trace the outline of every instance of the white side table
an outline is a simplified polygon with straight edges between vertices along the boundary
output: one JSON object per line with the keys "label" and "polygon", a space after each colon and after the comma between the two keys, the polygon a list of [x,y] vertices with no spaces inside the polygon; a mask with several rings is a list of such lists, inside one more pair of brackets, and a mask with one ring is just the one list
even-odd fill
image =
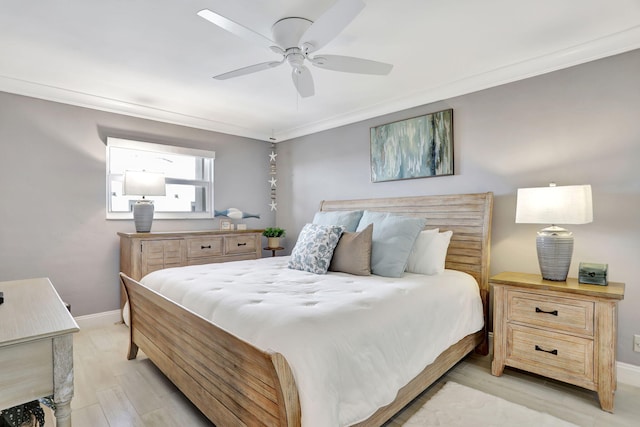
{"label": "white side table", "polygon": [[73,396],[73,340],[72,334],[80,330],[48,278],[32,279],[0,282],[0,289],[4,294],[4,303],[0,305],[0,408],[4,409],[35,400],[42,397],[53,395],[56,406],[55,416],[57,427],[71,427],[71,400]]}

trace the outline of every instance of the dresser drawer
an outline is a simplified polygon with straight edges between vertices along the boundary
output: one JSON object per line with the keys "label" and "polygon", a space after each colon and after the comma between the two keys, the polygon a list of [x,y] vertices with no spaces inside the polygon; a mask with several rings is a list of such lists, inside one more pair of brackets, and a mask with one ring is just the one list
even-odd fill
{"label": "dresser drawer", "polygon": [[208,237],[204,238],[198,238],[188,239],[188,243],[187,256],[189,259],[194,258],[201,258],[215,256],[219,256],[223,254],[222,248],[223,242],[223,237]]}
{"label": "dresser drawer", "polygon": [[178,264],[182,262],[181,254],[182,248],[182,240],[158,240],[156,241],[144,241],[142,244],[142,252],[146,258],[146,261],[150,263],[171,263]]}
{"label": "dresser drawer", "polygon": [[585,383],[581,386],[586,386],[594,380],[593,340],[574,336],[517,325],[507,325],[507,349],[506,353],[507,363],[511,366],[558,379],[575,383]]}
{"label": "dresser drawer", "polygon": [[167,239],[165,240],[153,240],[141,242],[141,277],[151,272],[171,267],[175,267],[183,265],[183,248],[184,242],[179,239]]}
{"label": "dresser drawer", "polygon": [[524,292],[513,290],[507,290],[507,321],[548,328],[560,331],[570,332],[593,337],[594,323],[594,303],[591,301]]}
{"label": "dresser drawer", "polygon": [[251,235],[237,235],[233,236],[227,236],[224,238],[225,242],[225,254],[229,255],[236,254],[255,253],[257,248],[256,245],[256,238]]}

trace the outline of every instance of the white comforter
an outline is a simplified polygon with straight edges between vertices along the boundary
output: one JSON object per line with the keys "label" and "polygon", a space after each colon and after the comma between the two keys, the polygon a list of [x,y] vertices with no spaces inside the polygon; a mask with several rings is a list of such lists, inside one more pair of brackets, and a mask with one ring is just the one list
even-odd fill
{"label": "white comforter", "polygon": [[394,400],[398,390],[435,359],[441,352],[467,335],[481,329],[483,325],[482,307],[477,284],[470,275],[452,270],[433,276],[406,273],[403,278],[363,277],[340,273],[317,275],[287,268],[288,256],[263,259],[167,269],[151,273],[142,279],[142,283],[263,350],[269,349],[283,354],[291,366],[299,390],[303,427],[345,426],[364,420],[379,408]]}

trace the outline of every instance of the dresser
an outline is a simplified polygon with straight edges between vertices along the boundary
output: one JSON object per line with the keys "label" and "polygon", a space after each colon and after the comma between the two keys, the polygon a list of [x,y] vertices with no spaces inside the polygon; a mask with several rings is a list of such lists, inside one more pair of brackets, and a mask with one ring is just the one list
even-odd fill
{"label": "dresser", "polygon": [[604,411],[613,412],[616,380],[617,303],[624,298],[624,283],[611,282],[606,286],[580,284],[576,278],[569,278],[564,282],[542,280],[541,275],[509,272],[504,272],[490,278],[494,296],[494,351],[492,365],[492,374],[498,376],[503,374],[505,366],[509,366],[566,382],[597,392],[601,407]]}
{"label": "dresser", "polygon": [[[133,233],[118,233],[120,240],[120,271],[135,280],[139,280],[148,273],[165,268],[232,261],[254,259],[261,258],[261,240],[262,230],[251,230],[221,231],[210,231]],[[121,293],[121,308],[124,307],[125,297]]]}
{"label": "dresser", "polygon": [[77,324],[58,295],[48,278],[31,279],[0,282],[0,290],[4,295],[4,303],[0,305],[0,409],[5,409],[52,395],[56,406],[55,415],[57,427],[71,427],[71,400],[74,392],[73,377],[73,333],[79,331]]}

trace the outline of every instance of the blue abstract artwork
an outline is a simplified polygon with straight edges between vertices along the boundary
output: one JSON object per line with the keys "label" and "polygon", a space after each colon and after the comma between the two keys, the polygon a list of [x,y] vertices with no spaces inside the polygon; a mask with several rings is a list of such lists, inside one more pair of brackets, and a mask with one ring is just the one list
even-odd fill
{"label": "blue abstract artwork", "polygon": [[446,110],[370,128],[371,172],[371,182],[378,182],[449,175],[453,175],[453,109]]}

